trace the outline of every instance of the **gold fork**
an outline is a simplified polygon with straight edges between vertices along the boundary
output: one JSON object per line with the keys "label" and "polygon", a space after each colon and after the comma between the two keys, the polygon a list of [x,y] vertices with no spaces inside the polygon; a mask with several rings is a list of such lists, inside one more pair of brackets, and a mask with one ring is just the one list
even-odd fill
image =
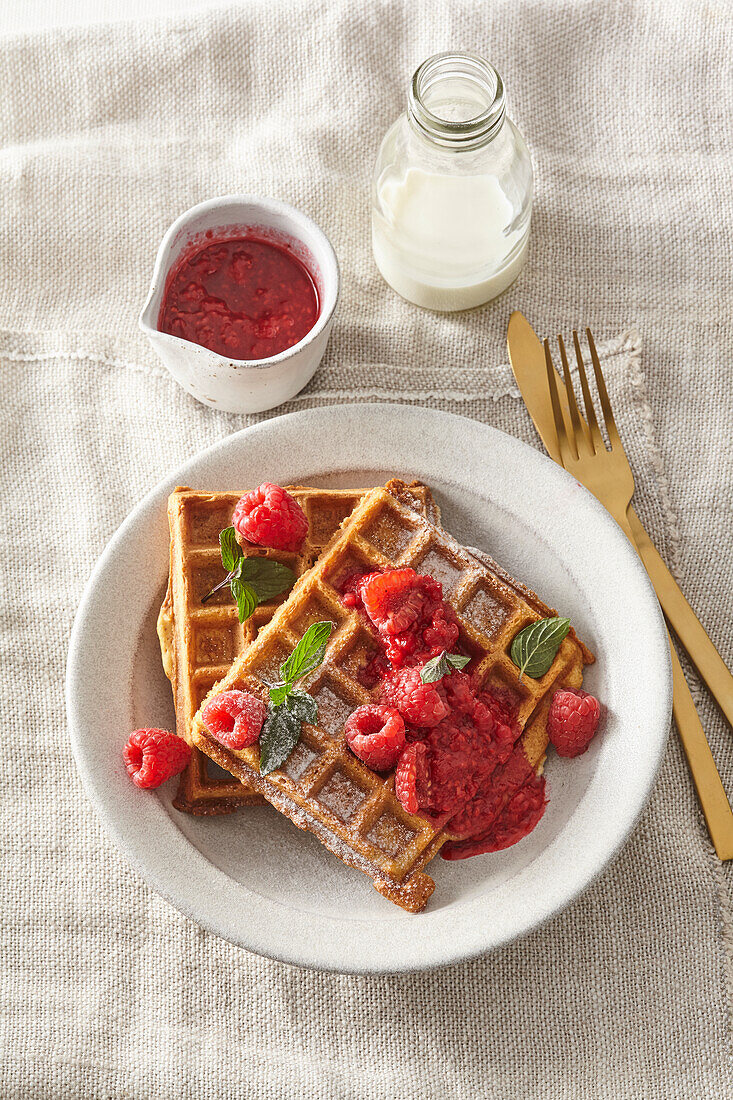
{"label": "gold fork", "polygon": [[[618,432],[592,334],[588,328],[586,333],[610,449],[606,447],[599,425],[589,386],[577,331],[573,331],[573,342],[583,396],[587,425],[580,416],[563,337],[557,336],[570,419],[569,431],[560,401],[559,382],[553,363],[548,339],[544,343],[549,390],[559,452],[564,468],[595,495],[622,529],[638,553],[639,549],[629,522],[627,511],[634,493],[634,478]],[[720,860],[733,859],[733,814],[673,644],[670,638],[673,673],[673,713],[714,847]]]}

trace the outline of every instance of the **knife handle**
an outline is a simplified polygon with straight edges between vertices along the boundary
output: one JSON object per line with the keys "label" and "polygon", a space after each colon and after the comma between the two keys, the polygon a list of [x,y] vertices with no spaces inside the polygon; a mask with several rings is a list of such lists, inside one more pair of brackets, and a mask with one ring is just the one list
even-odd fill
{"label": "knife handle", "polygon": [[733,677],[651,540],[633,508],[629,507],[627,517],[638,551],[652,582],[661,606],[669,623],[731,725],[733,726]]}
{"label": "knife handle", "polygon": [[[733,859],[733,812],[731,808],[671,637],[669,637],[673,678],[673,712],[675,721],[715,851],[721,860]],[[648,543],[652,545],[638,518],[630,507],[627,512],[614,516],[636,550],[640,553],[640,546],[636,543],[635,528],[640,528]],[[650,573],[650,578],[656,589],[656,582]]]}

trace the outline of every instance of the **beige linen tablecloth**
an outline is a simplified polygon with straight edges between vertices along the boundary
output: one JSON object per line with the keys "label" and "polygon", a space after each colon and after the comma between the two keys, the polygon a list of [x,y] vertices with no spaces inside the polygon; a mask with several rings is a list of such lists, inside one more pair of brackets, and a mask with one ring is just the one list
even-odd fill
{"label": "beige linen tablecloth", "polygon": [[[298,8],[257,0],[244,8],[184,19],[81,30],[6,41],[0,46],[2,141],[0,156],[0,416],[2,420],[2,709],[5,733],[0,808],[2,965],[0,969],[0,1097],[11,1098],[283,1097],[669,1098],[731,1098],[730,1003],[733,938],[728,872],[713,855],[675,734],[649,805],[625,851],[582,899],[540,931],[486,958],[430,973],[372,979],[305,972],[250,955],[199,929],[148,888],[108,839],[77,778],[66,727],[62,682],[70,625],[93,563],[120,522],[146,491],[183,459],[248,422],[200,407],[178,390],[135,328],[158,242],[175,215],[205,197],[239,190],[274,195],[309,211],[331,236],[343,266],[343,296],[327,358],[311,384],[288,408],[373,398],[422,403],[481,419],[538,444],[505,364],[504,330],[510,309],[522,308],[542,333],[588,322],[603,341],[609,379],[636,472],[639,510],[728,663],[733,665],[732,610],[731,192],[732,9],[724,3],[546,2],[363,3],[355,0]],[[506,79],[511,113],[527,137],[537,168],[536,213],[527,270],[502,301],[470,315],[440,317],[413,309],[387,290],[372,265],[368,237],[368,179],[380,136],[403,106],[408,77],[425,55],[454,45],[490,56]],[[703,695],[704,721],[729,787],[733,781],[733,736]]]}

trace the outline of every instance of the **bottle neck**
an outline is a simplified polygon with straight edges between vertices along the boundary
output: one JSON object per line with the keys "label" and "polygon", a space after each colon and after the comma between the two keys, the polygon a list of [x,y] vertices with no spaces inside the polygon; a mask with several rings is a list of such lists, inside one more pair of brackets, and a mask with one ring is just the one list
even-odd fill
{"label": "bottle neck", "polygon": [[475,54],[447,52],[435,55],[422,63],[413,76],[408,97],[408,118],[412,126],[420,135],[444,149],[457,151],[474,150],[492,141],[502,128],[506,113],[503,81],[492,65]]}

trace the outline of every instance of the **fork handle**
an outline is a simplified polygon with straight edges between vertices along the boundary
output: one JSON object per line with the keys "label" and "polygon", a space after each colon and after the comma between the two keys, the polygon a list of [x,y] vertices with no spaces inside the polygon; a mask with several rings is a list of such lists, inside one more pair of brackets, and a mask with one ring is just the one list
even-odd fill
{"label": "fork handle", "polygon": [[635,544],[653,584],[666,618],[731,725],[733,726],[733,677],[650,538],[633,508],[629,507],[627,516]]}
{"label": "fork handle", "polygon": [[[697,711],[674,646],[669,637],[673,675],[673,714],[713,845],[720,860],[733,860],[733,813],[717,769]],[[629,507],[627,513],[614,517],[639,553],[646,567],[646,561],[636,540],[635,527],[640,528],[648,545],[654,549],[634,511]],[[661,594],[657,589],[656,579],[649,570],[650,578],[661,601]],[[675,589],[676,584],[669,574]]]}
{"label": "fork handle", "polygon": [[671,638],[670,644],[673,674],[673,714],[713,845],[719,860],[733,860],[733,814],[717,769],[689,688]]}

